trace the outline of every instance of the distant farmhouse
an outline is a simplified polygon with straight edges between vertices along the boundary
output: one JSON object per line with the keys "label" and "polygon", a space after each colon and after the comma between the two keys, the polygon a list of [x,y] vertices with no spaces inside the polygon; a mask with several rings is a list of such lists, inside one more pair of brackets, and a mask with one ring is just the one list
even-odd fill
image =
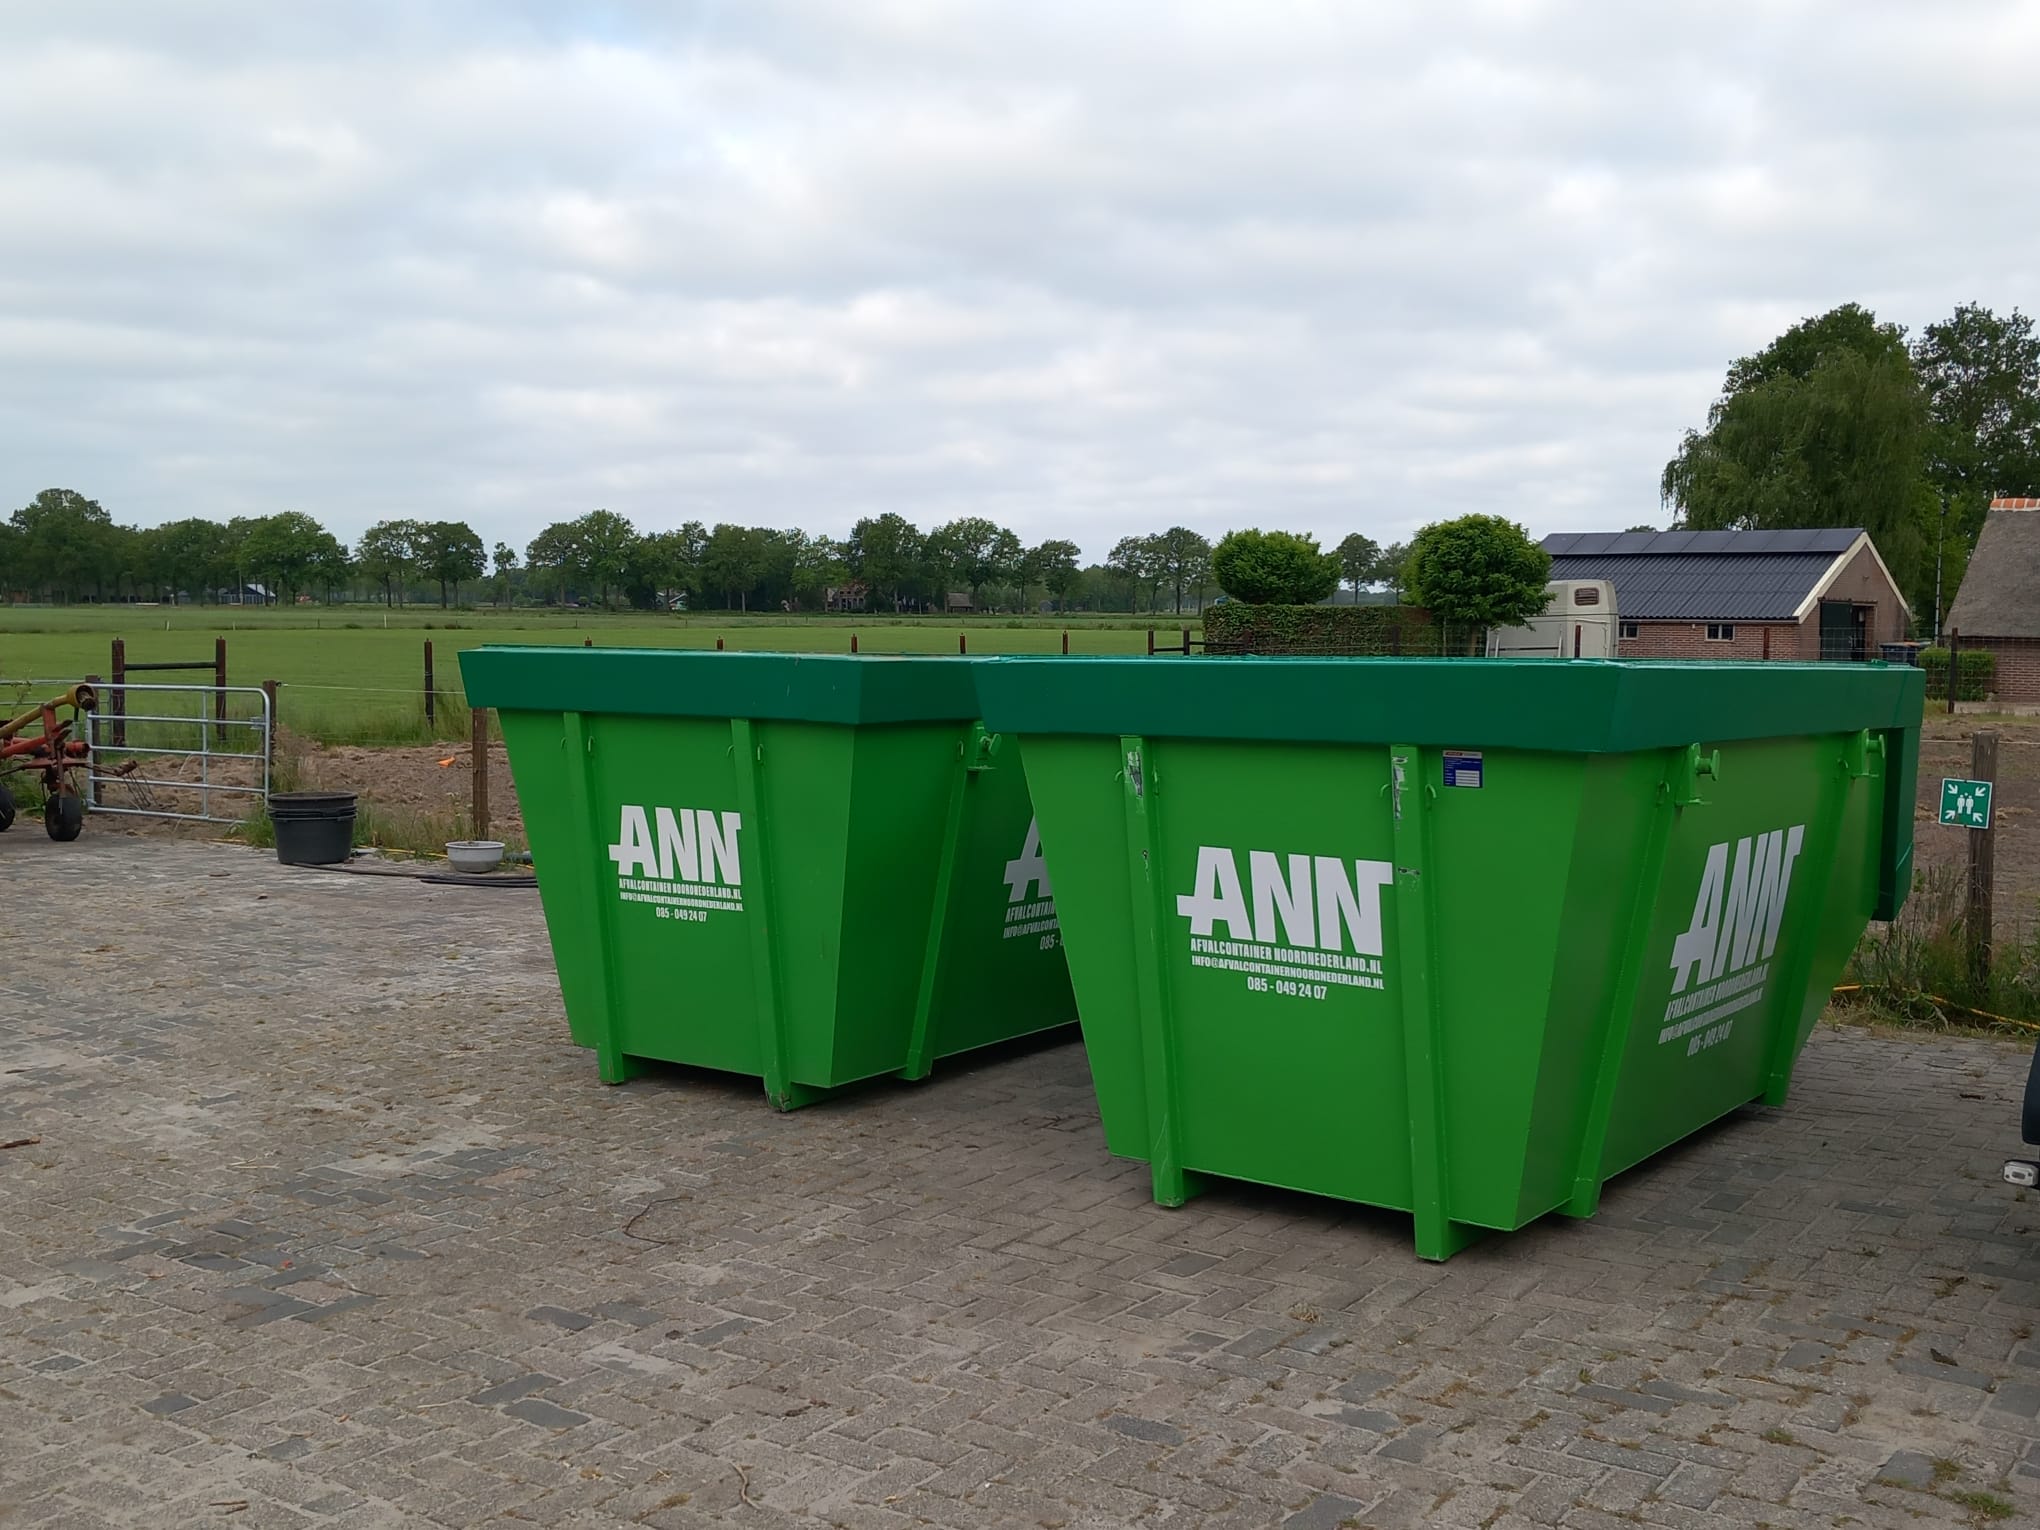
{"label": "distant farmhouse", "polygon": [[1993,500],[1946,624],[1961,648],[1986,648],[1996,655],[1994,694],[1999,702],[2040,703],[2040,497],[2000,497]]}
{"label": "distant farmhouse", "polygon": [[1541,544],[1552,556],[1550,580],[1610,580],[1615,588],[1620,657],[1861,660],[1879,658],[1881,645],[1905,640],[1910,629],[1911,612],[1865,530],[1843,528],[1778,531],[1695,531],[1553,534]]}

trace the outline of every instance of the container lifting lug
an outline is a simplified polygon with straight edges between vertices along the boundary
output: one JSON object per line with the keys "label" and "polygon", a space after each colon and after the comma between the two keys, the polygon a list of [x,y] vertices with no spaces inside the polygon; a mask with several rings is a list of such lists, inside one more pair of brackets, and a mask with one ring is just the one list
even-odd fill
{"label": "container lifting lug", "polygon": [[962,745],[966,771],[973,773],[994,768],[994,758],[1000,749],[1001,734],[987,732],[981,723],[973,723]]}
{"label": "container lifting lug", "polygon": [[1699,779],[1703,776],[1718,782],[1720,778],[1720,750],[1705,751],[1696,743],[1689,746],[1674,760],[1668,783],[1672,804],[1676,807],[1709,804],[1699,794]]}
{"label": "container lifting lug", "polygon": [[1844,771],[1850,780],[1864,779],[1877,773],[1871,763],[1873,758],[1881,765],[1885,757],[1886,741],[1882,734],[1872,734],[1867,728],[1851,735],[1846,743],[1841,763]]}

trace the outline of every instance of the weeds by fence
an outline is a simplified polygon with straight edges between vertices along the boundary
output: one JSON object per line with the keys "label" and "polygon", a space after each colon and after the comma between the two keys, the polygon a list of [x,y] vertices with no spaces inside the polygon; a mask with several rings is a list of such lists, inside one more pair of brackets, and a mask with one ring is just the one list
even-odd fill
{"label": "weeds by fence", "polygon": [[1960,867],[1934,867],[1918,870],[1909,902],[1896,921],[1868,931],[1851,960],[1845,983],[1856,986],[1860,995],[1855,1002],[1873,1007],[1872,1017],[1936,1029],[1999,1029],[2026,1036],[2040,1021],[2040,932],[2030,927],[1997,936],[1989,979],[1980,985],[1972,975],[1965,936],[1966,872]]}

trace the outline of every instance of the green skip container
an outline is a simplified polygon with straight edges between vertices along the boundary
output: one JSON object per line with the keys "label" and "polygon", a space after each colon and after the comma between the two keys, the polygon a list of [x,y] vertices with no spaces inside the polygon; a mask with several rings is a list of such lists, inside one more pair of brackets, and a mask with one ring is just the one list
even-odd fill
{"label": "green skip container", "polygon": [[1515,1230],[1550,1211],[1590,1217],[1607,1180],[1748,1101],[1783,1102],[1797,1056],[1868,919],[1893,917],[1909,890],[1922,673],[1883,665],[1217,658],[1188,661],[1014,658],[981,662],[977,674],[983,720],[1020,748],[1049,860],[1109,1150],[1151,1164],[1154,1198],[1177,1206],[1215,1175],[1413,1212],[1418,1254],[1443,1260],[1486,1230]]}
{"label": "green skip container", "polygon": [[529,840],[573,1039],[596,1050],[601,1078],[620,1083],[649,1058],[759,1076],[773,1104],[790,1109],[846,1083],[888,1074],[921,1079],[939,1058],[1074,1022],[1076,1013],[1048,875],[1019,762],[979,725],[969,660],[491,646],[460,655],[469,704],[498,710]]}

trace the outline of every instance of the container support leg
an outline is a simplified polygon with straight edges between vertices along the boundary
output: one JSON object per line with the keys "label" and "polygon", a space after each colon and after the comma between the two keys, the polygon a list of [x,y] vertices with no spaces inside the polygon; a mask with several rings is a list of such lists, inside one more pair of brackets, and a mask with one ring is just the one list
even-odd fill
{"label": "container support leg", "polygon": [[1158,906],[1167,889],[1161,872],[1161,833],[1153,798],[1157,778],[1149,748],[1141,736],[1121,736],[1122,782],[1126,846],[1131,866],[1133,949],[1143,1055],[1150,1163],[1154,1201],[1165,1206],[1179,1206],[1204,1188],[1202,1177],[1184,1168],[1175,1052],[1164,960],[1164,919]]}
{"label": "container support leg", "polygon": [[[1767,1042],[1762,1102],[1775,1108],[1786,1103],[1808,1002],[1807,989],[1819,940],[1819,922],[1828,892],[1821,887],[1813,919],[1808,922],[1772,981],[1778,985],[1777,992],[1799,1005],[1780,1021]],[[1858,780],[1883,776],[1884,739],[1865,730],[1846,737],[1834,770],[1842,779],[1830,787],[1817,810],[1799,863],[1806,868],[1825,868],[1832,865],[1842,823]],[[1823,993],[1817,1002],[1824,1008],[1827,996]]]}
{"label": "container support leg", "polygon": [[737,799],[745,845],[744,905],[749,931],[759,1039],[765,1090],[774,1108],[790,1110],[820,1099],[827,1091],[793,1082],[789,1074],[790,1061],[784,1009],[781,1003],[773,952],[777,934],[765,816],[761,810],[759,780],[760,749],[750,718],[734,718],[730,723]]}
{"label": "container support leg", "polygon": [[914,1082],[928,1077],[934,1058],[933,1014],[941,975],[941,959],[971,775],[978,728],[963,737],[948,805],[924,955],[906,1061],[898,1076]]}
{"label": "container support leg", "polygon": [[1651,818],[1629,899],[1630,916],[1595,1071],[1587,1118],[1582,1133],[1572,1194],[1562,1209],[1569,1217],[1588,1218],[1597,1212],[1603,1181],[1601,1172],[1615,1096],[1630,1037],[1637,1023],[1636,1009],[1644,978],[1644,967],[1672,831],[1681,808],[1673,778],[1679,767],[1676,759],[1656,787]]}
{"label": "container support leg", "polygon": [[1474,1241],[1486,1230],[1452,1220],[1449,1215],[1441,1024],[1434,978],[1428,857],[1428,817],[1434,794],[1425,777],[1424,755],[1417,746],[1395,745],[1389,751],[1395,890],[1395,920],[1404,1045],[1406,1099],[1411,1145],[1412,1190],[1417,1253],[1426,1260],[1445,1260]]}
{"label": "container support leg", "polygon": [[617,1022],[619,1009],[615,988],[615,900],[605,882],[606,835],[595,831],[592,739],[588,734],[582,713],[565,713],[563,745],[571,762],[564,774],[572,821],[586,826],[594,857],[588,861],[588,904],[593,910],[598,932],[593,957],[599,978],[594,986],[596,1009],[593,1026],[599,1076],[604,1083],[621,1084],[645,1072],[643,1061],[623,1054]]}

